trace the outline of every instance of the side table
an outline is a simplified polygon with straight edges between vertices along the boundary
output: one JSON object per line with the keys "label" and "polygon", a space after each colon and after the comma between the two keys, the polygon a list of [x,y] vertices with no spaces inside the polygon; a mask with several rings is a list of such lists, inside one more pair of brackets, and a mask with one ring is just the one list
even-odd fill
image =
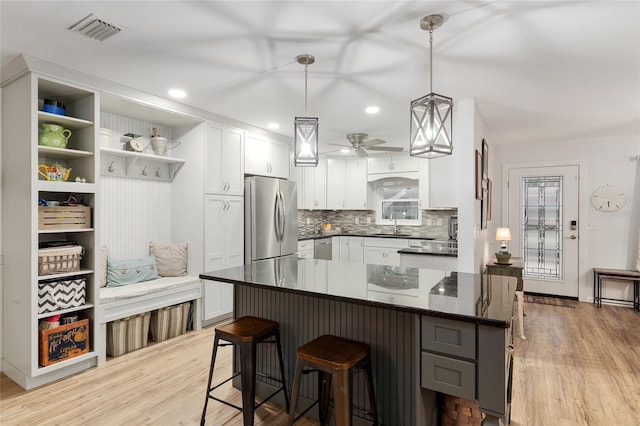
{"label": "side table", "polygon": [[524,320],[524,306],[523,275],[524,263],[523,258],[517,257],[510,257],[510,264],[498,264],[495,256],[494,255],[486,266],[487,273],[491,275],[500,275],[516,277],[517,281],[516,294],[518,307],[519,327],[520,338],[525,339],[523,320]]}

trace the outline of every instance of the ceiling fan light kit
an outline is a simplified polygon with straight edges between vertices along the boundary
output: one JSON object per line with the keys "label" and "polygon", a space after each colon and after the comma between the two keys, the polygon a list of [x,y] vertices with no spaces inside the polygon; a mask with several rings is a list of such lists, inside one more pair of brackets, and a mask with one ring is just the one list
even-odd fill
{"label": "ceiling fan light kit", "polygon": [[307,54],[303,54],[296,57],[297,62],[305,66],[305,117],[295,117],[294,122],[294,165],[297,167],[316,167],[318,164],[318,127],[319,123],[317,117],[308,117],[307,108],[307,90],[308,66],[315,62],[314,56]]}
{"label": "ceiling fan light kit", "polygon": [[452,154],[453,149],[452,138],[453,98],[434,93],[432,87],[433,74],[432,70],[433,58],[433,31],[441,26],[445,20],[445,16],[438,14],[423,17],[420,24],[421,29],[429,31],[430,60],[429,69],[429,77],[430,93],[410,102],[410,156],[420,157],[428,159]]}

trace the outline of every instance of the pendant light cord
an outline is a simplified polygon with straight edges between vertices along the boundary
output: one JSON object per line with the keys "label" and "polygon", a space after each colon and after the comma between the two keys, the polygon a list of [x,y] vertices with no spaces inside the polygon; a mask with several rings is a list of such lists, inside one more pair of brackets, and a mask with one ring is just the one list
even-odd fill
{"label": "pendant light cord", "polygon": [[429,85],[430,93],[433,93],[432,85],[433,75],[432,69],[433,59],[433,29],[433,25],[434,24],[430,25],[429,34],[429,50],[430,54],[429,65]]}
{"label": "pendant light cord", "polygon": [[305,64],[305,117],[309,116],[308,115],[307,106],[307,82],[308,66],[309,65]]}

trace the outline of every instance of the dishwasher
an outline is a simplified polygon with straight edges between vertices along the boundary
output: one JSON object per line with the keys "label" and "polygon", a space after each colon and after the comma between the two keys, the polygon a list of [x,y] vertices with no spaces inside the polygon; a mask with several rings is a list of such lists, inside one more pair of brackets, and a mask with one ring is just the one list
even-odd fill
{"label": "dishwasher", "polygon": [[332,260],[332,238],[329,237],[327,238],[314,239],[314,258],[319,259]]}

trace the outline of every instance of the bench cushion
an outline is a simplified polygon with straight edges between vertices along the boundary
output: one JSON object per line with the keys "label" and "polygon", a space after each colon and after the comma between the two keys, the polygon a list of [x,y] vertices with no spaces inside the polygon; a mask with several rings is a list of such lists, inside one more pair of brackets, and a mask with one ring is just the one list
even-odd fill
{"label": "bench cushion", "polygon": [[194,276],[181,276],[179,277],[163,277],[153,280],[117,287],[104,287],[100,289],[100,301],[103,305],[127,299],[134,298],[152,293],[161,292],[165,290],[187,286],[199,281],[199,278]]}

